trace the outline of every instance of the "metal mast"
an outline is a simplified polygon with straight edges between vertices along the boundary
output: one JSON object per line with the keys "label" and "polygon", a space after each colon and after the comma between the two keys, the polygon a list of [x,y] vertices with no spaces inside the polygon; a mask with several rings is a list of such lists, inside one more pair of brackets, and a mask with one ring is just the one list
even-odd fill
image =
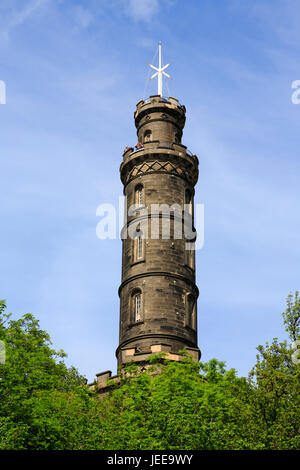
{"label": "metal mast", "polygon": [[147,64],[147,65],[157,72],[150,77],[150,81],[151,80],[157,76],[158,78],[158,93],[162,98],[163,84],[163,75],[167,78],[171,79],[171,76],[164,71],[168,68],[171,63],[166,64],[168,65],[163,66],[162,63],[162,52],[161,54],[162,46],[161,41],[160,41],[158,46],[159,50],[159,63],[158,68],[148,63]]}

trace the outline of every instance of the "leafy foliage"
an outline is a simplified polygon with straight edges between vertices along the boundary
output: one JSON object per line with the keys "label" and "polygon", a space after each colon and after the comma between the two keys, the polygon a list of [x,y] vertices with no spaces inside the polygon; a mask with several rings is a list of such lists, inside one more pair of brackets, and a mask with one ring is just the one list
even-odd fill
{"label": "leafy foliage", "polygon": [[296,341],[300,336],[300,300],[299,293],[297,290],[294,295],[289,294],[287,298],[287,308],[283,315],[284,323],[286,327],[286,330],[289,334],[289,336],[292,341]]}
{"label": "leafy foliage", "polygon": [[240,416],[240,408],[241,404],[236,394],[236,388],[245,387],[245,380],[237,378],[233,370],[225,371],[223,363],[214,359],[206,364],[196,364],[187,356],[181,363],[166,361],[162,364],[154,366],[142,372],[138,371],[137,367],[130,377],[125,377],[120,388],[107,398],[109,419],[110,426],[107,430],[105,448],[114,449],[217,449],[234,448],[238,445],[247,449],[247,442],[237,443],[244,440],[235,432],[237,427],[242,427],[245,416]]}
{"label": "leafy foliage", "polygon": [[[87,387],[85,379],[73,368],[67,368],[63,360],[66,353],[52,349],[49,335],[39,327],[39,323],[30,313],[17,320],[12,320],[10,315],[5,313],[5,302],[0,300],[0,338],[6,345],[6,362],[0,365],[0,449],[91,449],[163,450],[168,449],[300,449],[300,365],[292,360],[293,349],[285,342],[280,342],[275,338],[272,343],[258,347],[257,361],[247,378],[238,377],[234,369],[227,370],[224,362],[213,359],[206,363],[195,363],[182,350],[182,362],[167,361],[162,355],[154,356],[141,371],[136,364],[130,364],[122,370],[120,384],[104,397]],[[287,309],[283,314],[284,323],[292,341],[299,339],[299,296],[297,292],[294,297],[288,296]]]}
{"label": "leafy foliage", "polygon": [[62,351],[56,352],[51,346],[49,335],[39,328],[39,323],[31,314],[27,314],[18,320],[12,320],[11,315],[5,313],[5,302],[1,300],[0,309],[0,339],[4,342],[6,350],[6,362],[0,366],[0,449],[20,449],[53,448],[63,446],[69,425],[64,428],[64,418],[62,402],[72,403],[74,409],[79,403],[84,406],[82,387],[85,381],[74,368],[67,369],[62,359],[66,354]]}

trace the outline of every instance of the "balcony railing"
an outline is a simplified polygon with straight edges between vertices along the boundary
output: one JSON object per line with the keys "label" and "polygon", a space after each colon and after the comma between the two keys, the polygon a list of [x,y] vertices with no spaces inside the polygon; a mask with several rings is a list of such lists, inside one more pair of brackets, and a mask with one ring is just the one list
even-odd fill
{"label": "balcony railing", "polygon": [[[169,98],[171,97],[162,96],[164,97],[160,97],[159,102],[165,102],[170,103],[170,99]],[[146,104],[151,102],[151,98],[149,97],[150,98],[143,99],[145,105]],[[181,106],[181,104],[179,101],[177,102],[178,106]]]}
{"label": "balcony railing", "polygon": [[124,155],[125,153],[130,151],[131,154],[147,149],[151,150],[157,148],[164,148],[172,150],[176,149],[176,145],[183,148],[186,154],[190,156],[190,157],[194,157],[194,154],[182,144],[176,144],[175,142],[154,140],[152,141],[148,141],[143,144],[141,144],[141,147],[137,148],[129,147],[125,147],[123,154]]}

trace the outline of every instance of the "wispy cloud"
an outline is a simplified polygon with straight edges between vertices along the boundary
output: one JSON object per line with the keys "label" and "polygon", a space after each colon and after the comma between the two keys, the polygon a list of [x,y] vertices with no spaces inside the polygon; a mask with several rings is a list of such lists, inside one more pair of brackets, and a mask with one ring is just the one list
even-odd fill
{"label": "wispy cloud", "polygon": [[77,24],[80,28],[84,29],[90,26],[90,24],[94,21],[92,13],[87,9],[86,9],[79,5],[75,7],[74,12],[75,16],[75,20]]}
{"label": "wispy cloud", "polygon": [[147,22],[151,20],[155,14],[157,14],[159,9],[159,5],[158,0],[125,0],[124,4],[125,8],[125,13],[136,21],[145,21]]}
{"label": "wispy cloud", "polygon": [[21,25],[30,19],[36,12],[39,9],[45,5],[50,1],[48,0],[33,0],[26,3],[25,7],[20,9],[18,5],[14,5],[10,8],[10,12],[5,22],[5,26],[2,32],[3,38],[7,40],[11,32],[17,27]]}
{"label": "wispy cloud", "polygon": [[236,11],[245,15],[255,18],[258,26],[263,30],[265,34],[270,32],[276,35],[281,42],[281,46],[299,46],[299,38],[300,34],[299,25],[299,16],[300,6],[298,0],[280,0],[274,1],[270,9],[270,2],[266,0],[254,0],[251,4],[243,2],[239,0],[231,0],[230,7],[232,11]]}

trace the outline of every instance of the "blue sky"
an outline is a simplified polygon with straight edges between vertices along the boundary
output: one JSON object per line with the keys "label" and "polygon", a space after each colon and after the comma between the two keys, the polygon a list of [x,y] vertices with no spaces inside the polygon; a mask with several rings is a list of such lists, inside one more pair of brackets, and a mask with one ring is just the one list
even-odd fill
{"label": "blue sky", "polygon": [[100,240],[96,237],[97,207],[102,203],[116,204],[122,192],[119,171],[123,147],[137,143],[132,113],[140,99],[155,93],[155,85],[152,81],[144,93],[148,72],[146,63],[152,60],[158,41],[162,41],[165,62],[171,60],[169,90],[188,108],[183,143],[200,158],[200,173],[195,202],[205,204],[205,245],[197,254],[197,282],[200,292],[198,303],[198,335],[204,361],[216,356],[245,376],[255,362],[256,346],[275,337],[286,338],[281,317],[287,295],[299,287],[300,253],[299,178],[300,106],[292,103],[292,82],[300,78],[300,4],[296,0],[2,0],[0,6],[0,79],[6,82],[7,104],[0,106],[1,217],[0,246],[1,265],[0,298],[7,299],[8,309],[18,315],[31,311],[52,337],[54,347],[68,352],[67,364],[76,366],[91,381],[97,372],[109,369],[116,373],[115,349],[118,343],[119,311],[118,289],[121,270],[121,240]]}

